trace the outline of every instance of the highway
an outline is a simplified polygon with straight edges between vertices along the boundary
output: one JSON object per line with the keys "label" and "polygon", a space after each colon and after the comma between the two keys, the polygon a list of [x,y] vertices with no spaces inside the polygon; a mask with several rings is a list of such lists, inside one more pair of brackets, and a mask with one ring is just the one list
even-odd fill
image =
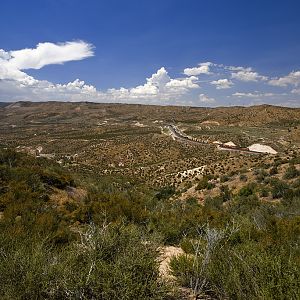
{"label": "highway", "polygon": [[183,134],[176,126],[171,124],[167,126],[171,133],[174,138],[182,141],[194,144],[209,145],[209,143],[195,139]]}
{"label": "highway", "polygon": [[[211,145],[213,144],[203,141],[199,141],[199,140],[188,136],[182,133],[175,125],[171,124],[167,125],[167,126],[171,133],[174,138],[176,139],[187,143],[205,145]],[[218,149],[221,150],[230,151],[246,153],[251,154],[264,154],[264,153],[247,150],[243,148],[236,147],[236,148],[220,145],[219,144]]]}

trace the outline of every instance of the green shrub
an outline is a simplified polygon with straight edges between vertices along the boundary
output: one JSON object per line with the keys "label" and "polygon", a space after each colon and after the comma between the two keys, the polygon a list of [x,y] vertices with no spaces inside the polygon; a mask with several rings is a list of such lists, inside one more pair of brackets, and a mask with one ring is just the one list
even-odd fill
{"label": "green shrub", "polygon": [[172,258],[170,262],[170,267],[172,271],[172,275],[176,277],[180,284],[181,285],[185,287],[192,287],[191,285],[191,281],[196,281],[199,275],[200,269],[200,265],[198,264],[195,265],[193,257],[186,255],[180,255]]}
{"label": "green shrub", "polygon": [[287,179],[292,179],[297,177],[300,176],[300,171],[298,171],[294,165],[290,165],[287,169],[284,175],[284,178]]}
{"label": "green shrub", "polygon": [[260,196],[263,197],[268,197],[269,195],[269,189],[265,187],[264,187],[262,188],[261,188],[260,192]]}
{"label": "green shrub", "polygon": [[240,181],[247,182],[248,179],[247,175],[243,174],[242,173],[239,177]]}
{"label": "green shrub", "polygon": [[245,186],[240,189],[238,194],[240,195],[238,196],[243,196],[247,197],[251,195],[255,194],[255,190],[256,186],[254,183],[250,183],[252,184],[249,184]]}
{"label": "green shrub", "polygon": [[296,182],[293,182],[292,187],[296,189],[299,188],[300,188],[300,178],[294,181]]}
{"label": "green shrub", "polygon": [[[229,227],[227,231],[214,231],[220,235],[210,234],[210,239],[206,239],[206,244],[202,243],[203,235],[199,241],[202,247],[198,247],[198,252],[193,255],[184,255],[171,259],[171,268],[174,274],[182,285],[189,287],[203,295],[213,293],[214,298],[219,299],[293,299],[297,299],[300,286],[299,279],[300,273],[299,262],[296,258],[297,254],[296,248],[291,249],[283,243],[276,244],[277,240],[271,238],[282,233],[285,227],[286,235],[295,240],[295,224],[275,221],[275,229],[273,224],[270,228],[264,231],[255,229],[256,235],[247,222],[244,224],[245,228],[237,226]],[[270,248],[270,243],[275,243],[277,248]],[[271,235],[268,230],[272,230]]]}
{"label": "green shrub", "polygon": [[252,195],[244,196],[238,196],[236,200],[238,200],[236,202],[231,208],[236,214],[241,215],[246,215],[260,206],[260,202],[258,198],[255,194],[250,194]]}
{"label": "green shrub", "polygon": [[209,183],[209,178],[205,176],[199,181],[199,182],[196,187],[195,189],[198,190],[208,189],[209,190],[214,188],[215,186],[215,184],[214,184],[210,182]]}
{"label": "green shrub", "polygon": [[161,190],[156,194],[156,198],[159,200],[167,199],[171,197],[175,192],[175,188],[172,186],[169,186],[161,188]]}
{"label": "green shrub", "polygon": [[185,238],[181,241],[180,245],[181,249],[186,253],[189,254],[194,254],[195,250],[193,244],[190,239]]}
{"label": "green shrub", "polygon": [[220,291],[218,293],[231,299],[297,299],[297,295],[299,290],[299,284],[297,278],[299,278],[299,269],[295,261],[287,259],[284,255],[273,254],[262,251],[253,243],[249,243],[238,247],[237,249],[224,248],[220,250],[209,266],[209,276],[214,289]]}
{"label": "green shrub", "polygon": [[57,172],[57,170],[55,170],[47,169],[42,172],[41,173],[40,177],[42,182],[48,185],[53,186],[57,188],[62,189],[66,188],[68,186],[75,186],[75,183],[73,178],[69,175],[65,173]]}
{"label": "green shrub", "polygon": [[232,193],[231,192],[229,189],[230,188],[226,185],[222,185],[220,188],[220,197],[224,203],[225,202],[231,200]]}
{"label": "green shrub", "polygon": [[21,157],[21,154],[18,153],[10,149],[6,150],[1,150],[0,153],[0,165],[5,165],[11,168],[17,166],[17,164]]}
{"label": "green shrub", "polygon": [[278,168],[276,165],[274,166],[270,169],[269,173],[271,176],[274,175],[278,174]]}
{"label": "green shrub", "polygon": [[284,196],[287,192],[289,190],[289,186],[285,182],[278,180],[273,180],[271,181],[272,189],[272,195],[273,199],[276,199],[284,197]]}
{"label": "green shrub", "polygon": [[256,178],[257,182],[261,183],[262,182],[265,180],[268,175],[268,173],[264,170],[258,170],[254,173],[256,174]]}
{"label": "green shrub", "polygon": [[61,251],[36,238],[28,236],[26,240],[14,240],[1,234],[2,242],[0,247],[2,259],[0,261],[0,299],[166,299],[166,288],[158,279],[158,268],[156,260],[156,241],[143,235],[140,230],[133,226],[108,226],[104,224],[103,227],[91,227],[89,231],[81,232],[81,243],[75,242],[66,247]]}
{"label": "green shrub", "polygon": [[224,202],[222,197],[208,197],[205,199],[204,206],[207,209],[211,209],[218,210],[222,208],[223,204],[223,202]]}
{"label": "green shrub", "polygon": [[222,175],[220,178],[220,182],[222,183],[226,182],[230,180],[230,177],[227,175]]}
{"label": "green shrub", "polygon": [[186,203],[188,206],[192,206],[193,207],[198,205],[198,200],[194,197],[188,197],[190,198],[186,199]]}

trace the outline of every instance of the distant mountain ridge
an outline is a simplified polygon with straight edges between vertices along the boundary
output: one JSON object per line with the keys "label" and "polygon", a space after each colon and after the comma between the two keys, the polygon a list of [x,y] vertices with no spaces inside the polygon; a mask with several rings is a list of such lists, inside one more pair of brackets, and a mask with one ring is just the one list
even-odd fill
{"label": "distant mountain ridge", "polygon": [[0,109],[2,107],[6,107],[7,106],[12,104],[9,102],[0,102]]}
{"label": "distant mountain ridge", "polygon": [[206,108],[202,107],[168,106],[164,106],[133,104],[103,103],[81,102],[77,103],[71,102],[35,102],[23,101],[25,102],[7,103],[0,103],[0,119],[6,123],[15,123],[40,122],[44,123],[51,122],[72,123],[93,124],[104,118],[113,118],[125,121],[128,120],[163,120],[166,122],[186,122],[199,123],[207,121],[216,122],[222,125],[254,126],[271,124],[278,124],[292,126],[300,125],[300,108],[292,108],[267,105],[262,105],[246,107],[237,106],[229,107]]}

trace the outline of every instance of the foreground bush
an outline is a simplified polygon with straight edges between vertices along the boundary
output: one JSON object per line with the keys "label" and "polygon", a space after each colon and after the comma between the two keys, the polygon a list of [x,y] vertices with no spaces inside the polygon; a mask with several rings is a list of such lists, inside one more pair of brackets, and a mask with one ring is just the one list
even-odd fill
{"label": "foreground bush", "polygon": [[[299,248],[298,244],[300,225],[299,221],[281,221],[273,222],[274,229],[260,230],[248,223],[249,228],[243,227],[247,224],[237,224],[230,228],[220,230],[208,228],[204,229],[198,240],[193,240],[194,254],[183,255],[173,258],[171,262],[171,269],[181,285],[191,288],[197,293],[213,293],[214,297],[218,299],[294,299],[298,299],[300,287]],[[285,235],[285,240],[278,243],[277,237]]]}
{"label": "foreground bush", "polygon": [[92,227],[80,234],[80,242],[74,242],[67,246],[59,249],[48,244],[46,239],[39,239],[38,235],[35,238],[28,236],[26,240],[20,240],[14,239],[2,232],[0,238],[2,242],[0,248],[0,299],[7,299],[166,299],[166,288],[158,281],[158,267],[156,261],[156,250],[157,244],[147,238],[135,226],[113,225],[104,225],[100,228]]}

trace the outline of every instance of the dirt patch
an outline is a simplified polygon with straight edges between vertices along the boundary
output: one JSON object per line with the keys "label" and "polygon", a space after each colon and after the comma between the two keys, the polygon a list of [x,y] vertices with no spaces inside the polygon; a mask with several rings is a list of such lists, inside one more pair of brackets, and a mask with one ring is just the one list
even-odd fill
{"label": "dirt patch", "polygon": [[175,278],[172,274],[171,276],[169,264],[172,258],[180,255],[184,254],[184,252],[180,247],[168,246],[164,246],[166,247],[161,247],[158,249],[160,253],[160,255],[158,259],[159,263],[159,271],[161,278],[168,280],[174,280]]}
{"label": "dirt patch", "polygon": [[79,188],[67,187],[67,189],[66,190],[62,190],[55,188],[53,189],[53,193],[50,197],[50,201],[54,202],[55,203],[59,206],[62,206],[70,202],[79,202],[83,200],[86,197],[87,193],[85,190]]}
{"label": "dirt patch", "polygon": [[204,121],[200,123],[204,125],[206,124],[209,124],[218,126],[221,124],[219,122],[215,121]]}

